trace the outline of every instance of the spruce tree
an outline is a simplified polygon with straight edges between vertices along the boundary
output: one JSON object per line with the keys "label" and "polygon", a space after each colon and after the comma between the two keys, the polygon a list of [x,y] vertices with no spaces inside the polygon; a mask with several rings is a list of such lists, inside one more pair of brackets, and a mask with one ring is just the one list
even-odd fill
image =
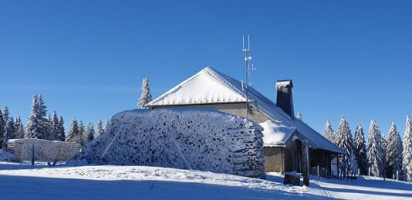
{"label": "spruce tree", "polygon": [[34,138],[43,139],[46,134],[47,136],[48,129],[48,125],[46,117],[46,107],[43,99],[41,95],[34,95],[33,97],[31,114],[28,119],[26,127],[27,128],[25,137],[30,138]]}
{"label": "spruce tree", "polygon": [[335,138],[335,134],[334,130],[333,130],[331,125],[328,119],[327,121],[324,128],[324,132],[323,136],[330,141],[335,144],[336,144]]}
{"label": "spruce tree", "polygon": [[14,138],[12,139],[17,139],[24,138],[24,127],[20,117],[17,117],[15,121],[15,126],[14,124],[15,128],[16,132],[15,131]]}
{"label": "spruce tree", "polygon": [[6,104],[3,110],[3,119],[6,125],[8,124],[9,118],[9,110],[7,105]]}
{"label": "spruce tree", "polygon": [[300,113],[298,113],[296,118],[301,121],[302,121],[302,114]]}
{"label": "spruce tree", "polygon": [[406,123],[406,127],[404,135],[403,144],[403,151],[402,158],[403,156],[402,168],[405,180],[410,181],[412,182],[412,123],[409,117],[407,115]]}
{"label": "spruce tree", "polygon": [[1,144],[2,148],[6,149],[7,147],[7,141],[11,138],[7,138],[10,136],[10,133],[8,133],[9,127],[8,129],[9,121],[9,110],[7,106],[6,104],[3,110],[2,115],[3,120],[2,122],[3,124],[1,132],[2,136]]}
{"label": "spruce tree", "polygon": [[87,127],[85,135],[87,140],[86,139],[86,144],[92,141],[94,138],[95,133],[93,123],[91,122],[89,122]]}
{"label": "spruce tree", "polygon": [[64,121],[62,116],[59,117],[58,126],[58,135],[57,133],[58,138],[56,138],[60,141],[65,141],[66,138],[65,134]]}
{"label": "spruce tree", "polygon": [[8,143],[9,139],[11,139],[15,136],[13,136],[15,132],[14,125],[14,120],[11,116],[8,121],[8,123],[6,127],[6,130],[3,141],[3,145],[2,145],[4,149],[7,149],[8,147]]}
{"label": "spruce tree", "polygon": [[387,142],[386,153],[387,177],[391,178],[396,175],[397,172],[401,172],[402,166],[402,154],[403,148],[401,139],[398,131],[397,131],[395,123],[392,123],[392,125],[390,129]]}
{"label": "spruce tree", "polygon": [[78,123],[76,118],[73,118],[73,119],[71,123],[67,138],[66,137],[66,141],[73,142],[78,142],[75,140],[76,138],[79,134],[78,135],[79,131],[79,128]]}
{"label": "spruce tree", "polygon": [[49,139],[52,140],[60,140],[59,137],[60,132],[59,121],[56,111],[54,111],[53,114],[53,116],[51,120],[50,121],[51,130],[50,137]]}
{"label": "spruce tree", "polygon": [[77,141],[75,142],[77,142],[83,147],[85,145],[84,136],[85,128],[81,119],[78,127],[79,128],[78,133]]}
{"label": "spruce tree", "polygon": [[108,130],[110,125],[109,120],[106,120],[106,122],[103,129],[103,134],[107,133]]}
{"label": "spruce tree", "polygon": [[138,108],[143,109],[147,109],[147,107],[145,105],[151,101],[152,101],[152,97],[150,93],[149,80],[145,77],[142,82],[142,93],[140,98],[139,99],[138,104]]}
{"label": "spruce tree", "polygon": [[97,138],[101,136],[104,132],[103,125],[102,126],[102,121],[100,118],[97,125],[97,128],[96,133],[94,138]]}
{"label": "spruce tree", "polygon": [[368,163],[366,153],[367,153],[366,148],[366,144],[365,140],[364,133],[362,126],[358,124],[356,128],[357,129],[355,135],[354,147],[354,151],[357,162],[358,167],[360,171],[360,174],[365,175],[367,174],[368,170]]}
{"label": "spruce tree", "polygon": [[383,142],[382,135],[375,121],[371,120],[369,131],[368,144],[367,153],[368,163],[370,167],[370,171],[372,176],[379,177],[384,177],[385,159],[384,151],[383,146]]}
{"label": "spruce tree", "polygon": [[2,111],[0,109],[0,148],[4,147],[3,146],[3,143],[4,137],[6,133],[6,124],[4,120]]}
{"label": "spruce tree", "polygon": [[340,148],[344,150],[344,155],[341,161],[341,168],[343,171],[346,177],[348,177],[349,173],[352,172],[352,173],[356,171],[356,164],[355,157],[353,151],[353,141],[351,132],[349,126],[349,124],[345,118],[346,117],[342,117],[342,118],[339,125],[336,136],[336,145]]}

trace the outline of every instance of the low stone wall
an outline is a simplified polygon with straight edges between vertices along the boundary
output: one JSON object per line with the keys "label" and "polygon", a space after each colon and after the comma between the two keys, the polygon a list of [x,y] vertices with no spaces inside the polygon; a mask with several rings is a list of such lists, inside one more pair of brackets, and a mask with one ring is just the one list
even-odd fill
{"label": "low stone wall", "polygon": [[77,143],[73,142],[52,141],[32,138],[26,139],[15,139],[9,140],[8,147],[9,151],[10,151],[16,155],[17,159],[22,160],[20,161],[27,160],[31,160],[32,156],[32,147],[34,147],[35,157],[35,161],[52,161],[56,160],[61,161],[66,161],[70,159],[75,153],[79,152],[81,145]]}

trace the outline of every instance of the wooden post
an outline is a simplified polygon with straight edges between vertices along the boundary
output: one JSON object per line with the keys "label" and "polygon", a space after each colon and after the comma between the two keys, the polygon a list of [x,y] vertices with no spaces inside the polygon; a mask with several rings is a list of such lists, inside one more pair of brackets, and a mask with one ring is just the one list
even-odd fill
{"label": "wooden post", "polygon": [[34,145],[33,143],[32,146],[32,151],[31,164],[34,165],[35,159]]}
{"label": "wooden post", "polygon": [[303,178],[303,184],[307,186],[309,186],[309,152],[308,145],[307,141],[302,141],[302,152],[303,172],[302,170]]}

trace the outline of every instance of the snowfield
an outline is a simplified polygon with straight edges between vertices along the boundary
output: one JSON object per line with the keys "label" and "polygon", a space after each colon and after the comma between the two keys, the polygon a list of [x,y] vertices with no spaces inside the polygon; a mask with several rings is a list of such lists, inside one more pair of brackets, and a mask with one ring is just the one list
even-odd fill
{"label": "snowfield", "polygon": [[340,199],[412,199],[412,184],[403,182],[383,180],[375,178],[361,177],[357,181],[343,180],[316,180],[312,179],[310,187],[301,187],[282,184],[283,177],[276,173],[267,173],[267,180],[258,179],[232,175],[198,171],[158,167],[136,166],[63,166],[49,167],[43,163],[33,166],[23,163],[0,162],[0,192],[3,199],[56,199],[60,200],[99,199],[213,199],[327,199],[335,198]]}

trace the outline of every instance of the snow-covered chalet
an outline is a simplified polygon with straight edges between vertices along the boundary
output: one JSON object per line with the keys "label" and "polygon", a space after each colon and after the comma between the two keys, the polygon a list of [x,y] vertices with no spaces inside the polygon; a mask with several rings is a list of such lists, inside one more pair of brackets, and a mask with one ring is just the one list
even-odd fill
{"label": "snow-covered chalet", "polygon": [[267,98],[253,88],[249,86],[247,99],[246,93],[242,88],[242,83],[228,76],[209,67],[207,67],[147,104],[145,105],[153,109],[164,108],[196,108],[213,109],[235,115],[246,117],[247,113],[246,106],[246,102],[248,98],[249,111],[248,117],[263,127],[264,154],[265,164],[265,171],[272,172],[280,172],[295,171],[300,172],[302,168],[301,142],[305,140],[309,143],[309,154],[311,167],[319,166],[326,171],[331,172],[331,170],[336,172],[336,165],[330,162],[335,158],[343,151],[299,119],[295,118],[294,114],[292,92],[293,84],[291,80],[277,81],[276,85],[277,95],[276,103]]}

